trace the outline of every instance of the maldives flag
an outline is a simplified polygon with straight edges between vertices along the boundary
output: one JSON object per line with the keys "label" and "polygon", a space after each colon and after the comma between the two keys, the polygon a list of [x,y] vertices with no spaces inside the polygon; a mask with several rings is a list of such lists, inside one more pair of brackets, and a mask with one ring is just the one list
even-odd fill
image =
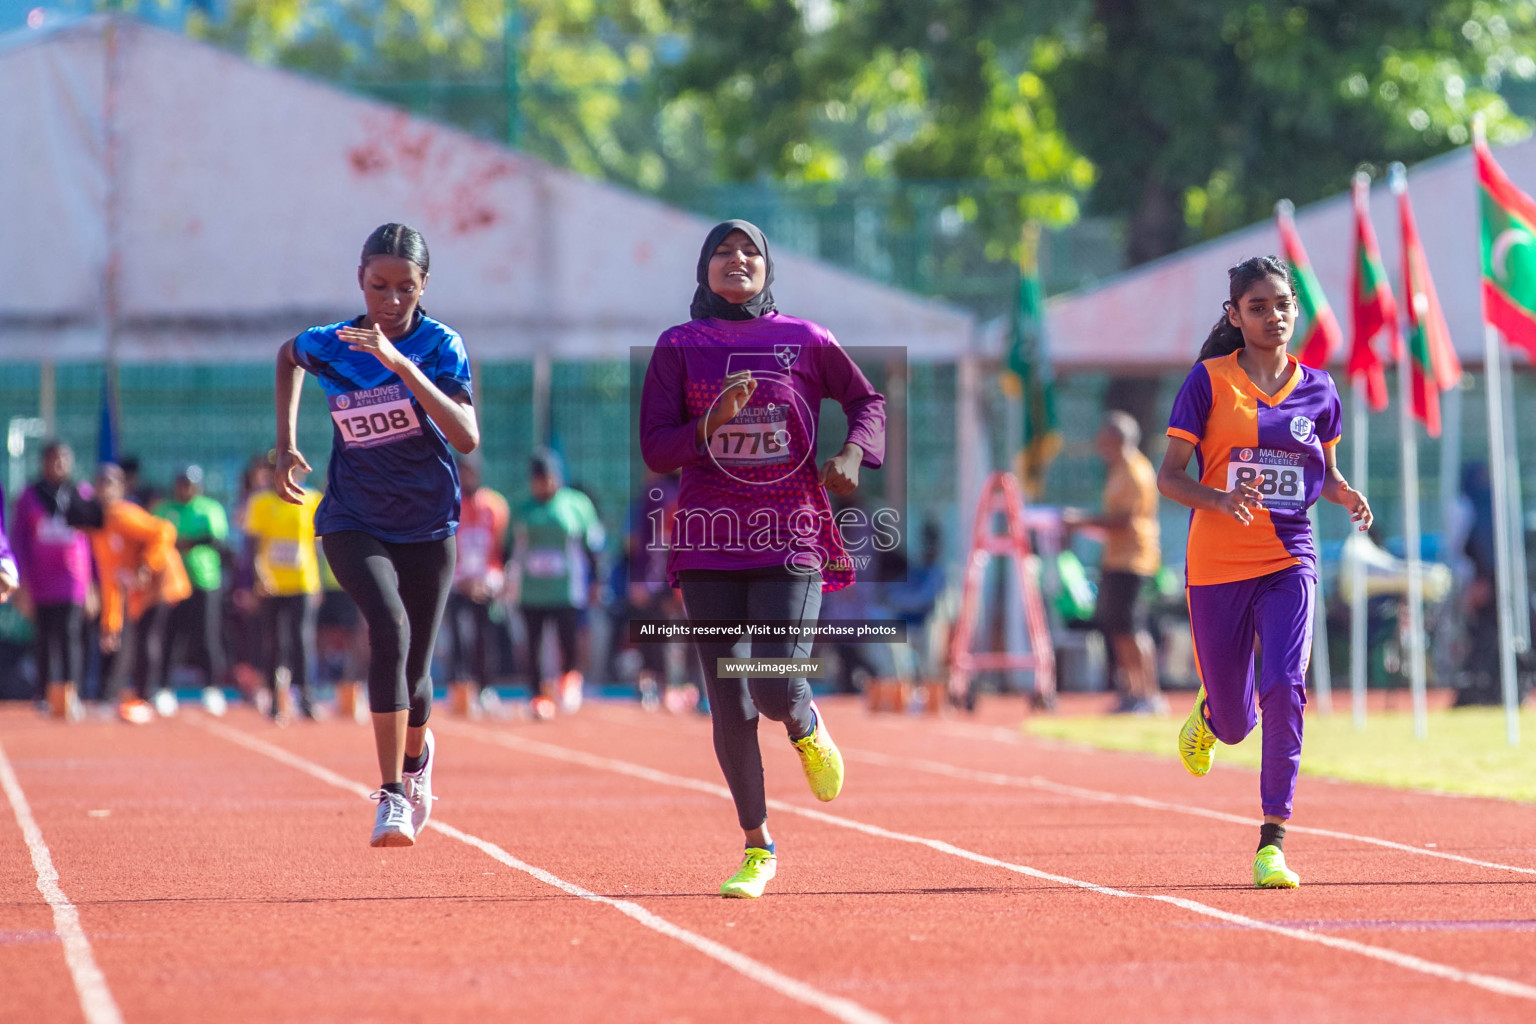
{"label": "maldives flag", "polygon": [[1298,359],[1304,365],[1321,368],[1330,363],[1342,345],[1342,333],[1308,259],[1294,223],[1292,204],[1286,199],[1276,205],[1277,225],[1285,258],[1291,266],[1293,286],[1300,306],[1307,319],[1307,326],[1299,344]]}
{"label": "maldives flag", "polygon": [[1481,218],[1482,290],[1485,321],[1499,330],[1508,343],[1523,347],[1531,358],[1536,359],[1536,201],[1515,187],[1492,157],[1479,126],[1473,138]]}
{"label": "maldives flag", "polygon": [[1413,416],[1422,422],[1431,437],[1439,437],[1441,428],[1439,394],[1455,386],[1460,379],[1461,367],[1430,275],[1426,256],[1419,238],[1405,180],[1399,171],[1392,186],[1397,193],[1403,246],[1403,284],[1407,309],[1407,355],[1410,361]]}
{"label": "maldives flag", "polygon": [[1369,218],[1369,177],[1359,173],[1354,179],[1355,253],[1351,276],[1351,300],[1352,342],[1346,370],[1352,383],[1363,376],[1370,409],[1379,412],[1388,406],[1383,362],[1372,344],[1378,333],[1386,330],[1391,351],[1396,352],[1400,346],[1396,304],[1390,289],[1374,231]]}

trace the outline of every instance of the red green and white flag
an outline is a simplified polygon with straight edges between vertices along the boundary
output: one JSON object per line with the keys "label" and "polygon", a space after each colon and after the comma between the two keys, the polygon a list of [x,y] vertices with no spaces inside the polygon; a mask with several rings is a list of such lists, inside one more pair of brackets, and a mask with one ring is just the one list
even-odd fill
{"label": "red green and white flag", "polygon": [[1333,360],[1342,345],[1342,332],[1307,257],[1294,222],[1294,208],[1289,201],[1283,200],[1276,205],[1277,224],[1284,257],[1291,266],[1293,287],[1307,323],[1298,347],[1298,360],[1305,365],[1321,369]]}
{"label": "red green and white flag", "polygon": [[1403,249],[1403,286],[1406,301],[1407,329],[1406,347],[1411,373],[1412,413],[1423,424],[1431,437],[1439,437],[1441,428],[1439,394],[1457,385],[1461,374],[1461,367],[1453,346],[1450,333],[1430,275],[1427,258],[1418,234],[1405,180],[1400,177],[1393,182],[1398,199]]}
{"label": "red green and white flag", "polygon": [[1536,359],[1536,201],[1513,185],[1500,166],[1494,161],[1479,127],[1474,136],[1474,151],[1478,182],[1481,226],[1482,290],[1485,322],[1497,328],[1508,343],[1522,347],[1532,359]]}
{"label": "red green and white flag", "polygon": [[1354,180],[1355,250],[1351,276],[1351,306],[1352,342],[1346,369],[1351,382],[1363,377],[1370,409],[1378,412],[1386,408],[1388,402],[1383,362],[1373,345],[1374,340],[1382,331],[1387,331],[1390,350],[1396,352],[1400,345],[1396,304],[1390,289],[1374,231],[1369,218],[1369,178],[1358,174]]}

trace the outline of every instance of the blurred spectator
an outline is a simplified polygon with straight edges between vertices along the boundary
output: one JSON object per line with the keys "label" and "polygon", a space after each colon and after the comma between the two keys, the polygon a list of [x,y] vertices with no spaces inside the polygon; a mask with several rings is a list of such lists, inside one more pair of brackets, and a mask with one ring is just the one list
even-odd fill
{"label": "blurred spectator", "polygon": [[125,498],[145,509],[152,508],[158,501],[160,496],[158,490],[143,481],[141,475],[141,462],[137,455],[124,455],[118,464],[124,475]]}
{"label": "blurred spectator", "polygon": [[460,460],[461,514],[455,539],[456,555],[453,586],[446,607],[450,691],[455,709],[465,712],[483,696],[495,697],[485,691],[491,684],[490,661],[497,625],[493,620],[504,585],[505,541],[511,513],[505,497],[482,484],[480,462],[473,457]]}
{"label": "blurred spectator", "polygon": [[1139,449],[1140,430],[1134,418],[1121,411],[1108,412],[1095,438],[1095,448],[1107,466],[1102,509],[1096,516],[1077,509],[1063,509],[1062,520],[1066,526],[1096,527],[1104,531],[1100,583],[1094,621],[1105,637],[1121,682],[1120,712],[1163,713],[1168,707],[1158,688],[1155,650],[1147,626],[1147,587],[1160,566],[1157,472]]}
{"label": "blurred spectator", "polygon": [[611,668],[616,678],[624,674],[617,671],[621,655],[636,660],[636,689],[643,708],[653,711],[665,706],[674,713],[693,709],[698,705],[699,691],[696,683],[684,683],[674,691],[667,662],[669,643],[627,643],[631,620],[659,621],[677,618],[682,610],[674,592],[666,583],[666,563],[677,509],[678,483],[675,475],[661,475],[647,468],[640,492],[632,501],[627,516],[624,548],[611,579],[615,598],[611,611]]}
{"label": "blurred spectator", "polygon": [[176,713],[175,696],[168,690],[164,640],[167,624],[175,606],[189,597],[192,589],[176,544],[176,528],[125,499],[125,477],[120,467],[106,463],[97,470],[96,489],[102,512],[102,526],[89,532],[98,570],[102,605],[101,645],[104,651],[130,655],[132,680],[138,698],[125,700],[119,710],[125,720],[140,725],[150,720],[156,710],[164,717]]}
{"label": "blurred spectator", "polygon": [[[882,604],[884,587],[867,582],[876,576],[874,565],[879,553],[874,546],[875,532],[860,491],[834,501],[834,514],[842,540],[842,546],[853,561],[858,584],[823,594],[819,620],[855,622],[891,617]],[[890,643],[818,642],[817,647],[829,649],[836,654],[839,667],[837,690],[844,692],[862,692],[870,681],[894,680],[897,674],[894,652]]]}
{"label": "blurred spectator", "polygon": [[[569,714],[581,706],[583,679],[577,668],[578,632],[584,610],[598,599],[597,557],[604,544],[604,532],[591,500],[581,492],[564,484],[562,464],[555,453],[545,450],[536,454],[530,461],[530,498],[519,507],[513,524],[514,548],[511,563],[516,599],[527,626],[531,677],[537,681],[537,709],[542,716],[552,714],[556,699],[561,710]],[[559,649],[560,676],[557,683],[542,678],[541,648],[546,624],[554,626]]]}
{"label": "blurred spectator", "polygon": [[13,541],[26,603],[31,606],[36,642],[38,699],[51,684],[65,688],[60,698],[69,704],[83,682],[86,637],[85,618],[88,611],[94,615],[90,540],[78,527],[99,522],[100,508],[93,503],[90,486],[77,484],[73,480],[73,453],[68,444],[54,440],[43,446],[40,478],[22,492],[16,506]]}
{"label": "blurred spectator", "polygon": [[227,516],[221,504],[202,493],[203,471],[196,465],[187,465],[176,475],[171,499],[156,504],[154,514],[172,523],[177,529],[177,550],[181,552],[192,587],[191,596],[176,607],[168,622],[165,657],[169,666],[175,664],[178,649],[185,649],[186,663],[204,671],[204,706],[216,716],[224,712],[223,686],[226,669],[225,652],[221,636],[223,572],[224,561],[229,557]]}
{"label": "blurred spectator", "polygon": [[923,674],[940,672],[943,668],[932,660],[934,652],[929,649],[927,624],[946,585],[946,575],[942,560],[942,533],[938,523],[928,519],[922,526],[919,561],[907,563],[905,582],[893,584],[887,589],[886,603],[891,613],[907,622],[909,643],[913,645]]}
{"label": "blurred spectator", "polygon": [[251,494],[241,526],[253,551],[254,590],[258,603],[258,634],[265,657],[266,683],[271,696],[270,715],[282,725],[292,718],[290,683],[298,690],[298,712],[311,720],[317,715],[310,686],[311,666],[316,662],[316,624],[321,588],[314,519],[322,494],[305,488],[301,505],[290,504],[276,492],[270,472],[264,477],[266,489]]}
{"label": "blurred spectator", "polygon": [[243,473],[235,507],[236,540],[240,545],[238,556],[233,563],[225,608],[224,633],[227,660],[233,662],[232,675],[243,696],[248,700],[265,700],[269,695],[257,666],[265,664],[266,658],[259,632],[259,600],[255,594],[255,544],[244,532],[243,525],[246,520],[251,498],[272,488],[272,452],[253,454]]}

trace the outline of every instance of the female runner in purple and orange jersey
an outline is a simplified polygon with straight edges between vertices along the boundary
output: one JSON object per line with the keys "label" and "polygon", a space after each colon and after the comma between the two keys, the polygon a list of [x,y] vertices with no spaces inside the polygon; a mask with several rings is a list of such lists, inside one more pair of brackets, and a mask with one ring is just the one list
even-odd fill
{"label": "female runner in purple and orange jersey", "polygon": [[[1209,772],[1216,741],[1236,745],[1256,726],[1255,692],[1264,723],[1260,782],[1263,818],[1253,874],[1255,886],[1293,889],[1300,879],[1284,862],[1284,824],[1291,815],[1302,744],[1305,683],[1313,621],[1318,558],[1307,509],[1321,497],[1346,508],[1361,531],[1369,528],[1373,516],[1364,495],[1350,487],[1334,464],[1341,433],[1341,405],[1334,383],[1325,371],[1302,366],[1286,349],[1295,327],[1296,303],[1286,263],[1275,257],[1254,257],[1229,270],[1230,298],[1175,400],[1168,424],[1169,443],[1157,477],[1160,493],[1192,509],[1186,559],[1187,592],[1196,661],[1202,687],[1177,742],[1184,766],[1197,777]],[[1254,634],[1262,648],[1262,666],[1255,686]],[[1192,454],[1198,461],[1198,480],[1186,471]]]}

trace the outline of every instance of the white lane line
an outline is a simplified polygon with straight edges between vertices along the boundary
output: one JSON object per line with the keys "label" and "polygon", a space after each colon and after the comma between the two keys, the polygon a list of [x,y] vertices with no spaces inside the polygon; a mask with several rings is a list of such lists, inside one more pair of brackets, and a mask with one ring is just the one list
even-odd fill
{"label": "white lane line", "polygon": [[[432,818],[428,826],[573,897],[610,907],[645,927],[680,942],[765,987],[847,1024],[892,1024],[889,1019],[849,999],[827,993],[722,944],[681,927],[632,902],[603,896],[560,878],[543,869],[520,860],[497,845]],[[367,787],[288,751],[230,727],[207,721],[195,723],[220,737],[296,769],[326,783],[367,799],[371,791]]]}
{"label": "white lane line", "polygon": [[[895,757],[881,753],[843,748],[845,758],[891,767],[906,768],[962,780],[1018,788],[1026,788],[1093,802],[1123,804],[1161,812],[1176,813],[1247,826],[1256,823],[1250,818],[1205,808],[1059,783],[1041,776],[1019,776],[969,769],[941,762],[918,758]],[[1302,833],[1362,843],[1408,853],[1493,869],[1536,876],[1536,869],[1483,860],[1438,850],[1422,848],[1379,838],[1322,828],[1287,824],[1287,833]]]}
{"label": "white lane line", "polygon": [[[922,758],[899,758],[877,752],[841,747],[845,758],[886,766],[903,767],[968,781],[1019,788],[1027,788],[1093,802],[1123,804],[1166,813],[1175,813],[1246,826],[1255,824],[1252,818],[1201,807],[1070,785],[1037,775],[1019,776],[971,769]],[[1460,855],[1437,849],[1428,849],[1374,837],[1311,826],[1287,824],[1287,833],[1304,833],[1353,842],[1495,870],[1536,876],[1536,868],[1518,866]],[[954,723],[938,723],[953,728],[953,735],[989,739],[1021,746],[1029,745],[1013,732],[1004,728]],[[644,717],[615,715],[600,707],[603,718],[616,724],[651,726]],[[1093,747],[1064,744],[1085,753],[1106,753]],[[1032,737],[1047,746],[1063,746],[1060,741]]]}
{"label": "white lane line", "polygon": [[122,1017],[82,927],[77,909],[63,892],[50,852],[4,749],[0,746],[0,786],[5,792],[30,853],[37,880],[36,885],[52,910],[55,930],[63,945],[65,958],[87,1024],[122,1024]]}
{"label": "white lane line", "polygon": [[[770,808],[878,838],[920,846],[972,862],[1055,883],[1121,899],[1145,900],[1174,906],[1193,913],[1250,929],[1345,951],[1419,973],[1513,997],[1536,1001],[1536,987],[1506,978],[1461,969],[1391,949],[1259,920],[1180,897],[1122,890],[998,859],[938,840],[892,830],[770,798],[767,803]],[[478,727],[455,724],[440,729],[477,738],[526,753],[730,799],[729,790],[721,786],[582,751]]]}

